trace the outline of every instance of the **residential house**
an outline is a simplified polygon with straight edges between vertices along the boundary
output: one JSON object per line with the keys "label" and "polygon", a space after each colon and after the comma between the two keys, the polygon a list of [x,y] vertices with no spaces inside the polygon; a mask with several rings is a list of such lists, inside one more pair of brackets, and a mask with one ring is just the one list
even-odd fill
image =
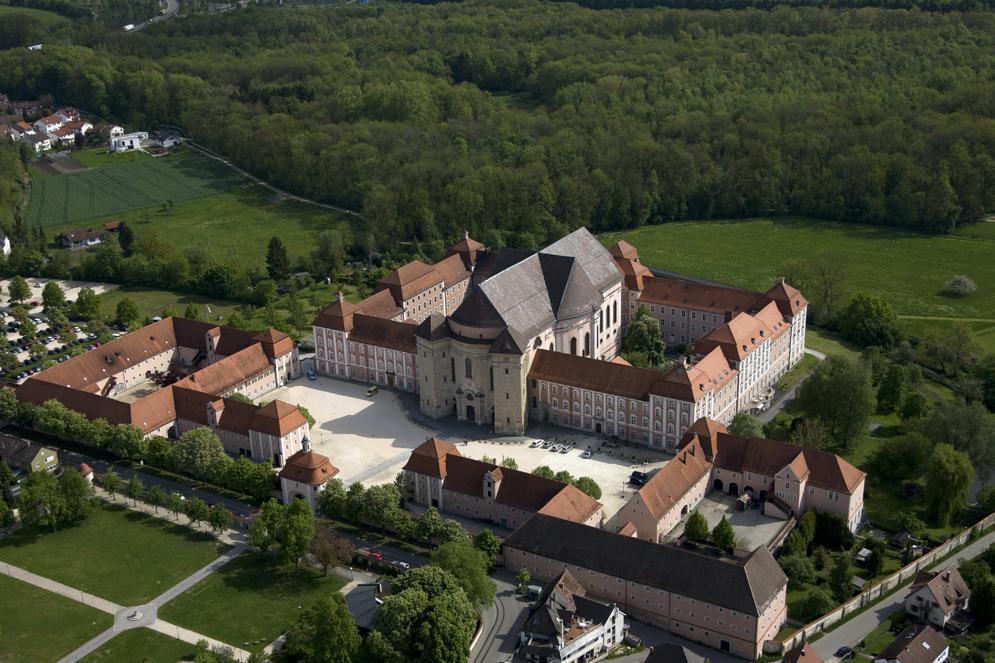
{"label": "residential house", "polygon": [[504,528],[515,528],[538,513],[599,527],[603,516],[602,505],[572,485],[465,457],[451,444],[434,437],[413,450],[404,468],[409,497],[414,503],[435,507],[441,512],[454,514],[494,523]]}
{"label": "residential house", "polygon": [[685,638],[748,660],[754,660],[761,655],[764,642],[774,639],[786,619],[786,577],[767,549],[762,546],[742,558],[727,558],[669,545],[661,545],[587,526],[567,520],[536,514],[503,541],[502,553],[505,566],[514,573],[525,567],[536,580],[550,581],[566,570],[583,586],[589,597],[614,604],[627,615]]}
{"label": "residential house", "polygon": [[142,148],[142,142],[148,140],[149,136],[148,132],[139,131],[110,137],[111,149],[118,153],[122,152],[138,150]]}
{"label": "residential house", "polygon": [[623,641],[625,629],[624,615],[615,604],[596,601],[588,597],[585,589],[568,570],[563,570],[558,576],[548,583],[529,611],[520,633],[516,659],[541,663],[572,663],[599,659]]}
{"label": "residential house", "polygon": [[317,509],[321,494],[325,489],[327,481],[337,475],[339,470],[331,464],[329,458],[310,449],[310,443],[305,439],[300,450],[288,458],[279,474],[280,479],[283,502],[288,504],[295,499],[305,499],[313,509]]}
{"label": "residential house", "polygon": [[76,136],[85,136],[94,127],[86,121],[71,121],[49,132],[49,138],[63,147],[70,147],[75,145]]}
{"label": "residential house", "polygon": [[23,139],[27,144],[31,146],[36,154],[51,150],[52,146],[50,138],[46,134],[40,133],[31,133],[29,134],[24,134]]}
{"label": "residential house", "polygon": [[60,467],[57,451],[34,442],[8,435],[0,434],[0,456],[13,470],[20,470],[27,473],[36,472],[56,473]]}
{"label": "residential house", "polygon": [[10,256],[12,247],[10,241],[9,237],[2,231],[0,231],[0,251],[5,259]]}
{"label": "residential house", "polygon": [[47,135],[62,126],[66,123],[66,119],[59,115],[53,114],[41,118],[35,121],[33,124],[35,131],[40,134]]}
{"label": "residential house", "polygon": [[58,235],[58,239],[62,247],[72,250],[77,250],[95,246],[103,241],[104,230],[100,228],[76,228],[62,233]]}
{"label": "residential house", "polygon": [[353,586],[345,595],[345,601],[352,617],[361,634],[365,635],[375,627],[377,615],[380,607],[383,603],[384,591],[384,586],[382,582],[374,582],[372,583],[359,583]]}
{"label": "residential house", "polygon": [[971,592],[955,565],[951,565],[940,571],[932,572],[923,570],[919,571],[904,601],[905,612],[911,619],[930,624],[942,632],[958,614],[968,610]]}
{"label": "residential house", "polygon": [[943,636],[929,625],[920,624],[908,626],[874,659],[874,663],[943,663],[949,658],[949,644]]}

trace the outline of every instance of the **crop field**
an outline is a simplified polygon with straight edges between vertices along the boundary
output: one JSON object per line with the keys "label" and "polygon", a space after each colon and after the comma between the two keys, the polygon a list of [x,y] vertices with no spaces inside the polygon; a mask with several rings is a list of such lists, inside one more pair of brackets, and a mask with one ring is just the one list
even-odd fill
{"label": "crop field", "polygon": [[8,5],[0,4],[0,19],[4,16],[18,14],[37,19],[48,28],[56,24],[70,21],[70,19],[57,13],[43,10],[25,7],[16,7]]}
{"label": "crop field", "polygon": [[[623,238],[639,250],[641,261],[648,266],[758,290],[770,288],[786,263],[828,252],[846,263],[850,291],[873,290],[887,299],[901,316],[915,317],[918,328],[964,318],[981,338],[987,339],[995,322],[995,223],[970,226],[951,236],[920,235],[891,229],[800,219],[752,219],[739,221],[677,222],[604,235],[601,240],[608,245]],[[964,298],[952,298],[941,293],[943,283],[954,274],[967,274],[978,286],[977,292]]]}
{"label": "crop field", "polygon": [[72,174],[34,178],[27,214],[27,224],[48,227],[77,223],[95,217],[117,214],[136,209],[159,206],[170,199],[175,203],[211,195],[237,187],[243,182],[238,175],[221,164],[187,151],[155,159],[125,159],[119,164],[110,159],[100,160],[100,166]]}

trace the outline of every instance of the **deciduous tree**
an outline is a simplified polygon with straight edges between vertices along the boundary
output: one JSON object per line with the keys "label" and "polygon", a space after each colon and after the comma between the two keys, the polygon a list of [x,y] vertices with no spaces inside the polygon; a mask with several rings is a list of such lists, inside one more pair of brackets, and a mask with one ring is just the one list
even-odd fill
{"label": "deciduous tree", "polygon": [[479,610],[492,605],[496,586],[489,576],[490,560],[487,554],[464,542],[452,542],[440,545],[431,554],[432,563],[452,574],[463,589],[473,605]]}
{"label": "deciduous tree", "polygon": [[965,504],[967,495],[974,473],[970,458],[947,444],[938,444],[933,450],[928,466],[925,495],[927,507],[936,524],[941,527],[948,526],[952,518]]}
{"label": "deciduous tree", "polygon": [[730,434],[742,437],[763,437],[763,428],[761,423],[758,418],[746,411],[743,411],[736,414],[733,418],[728,427],[728,431]]}
{"label": "deciduous tree", "polygon": [[846,446],[866,431],[867,422],[875,407],[875,399],[869,369],[850,359],[840,356],[831,356],[816,367],[811,375],[801,386],[798,397],[799,403],[810,417],[818,420],[825,426],[830,438],[835,444]]}
{"label": "deciduous tree", "polygon": [[356,625],[349,610],[340,594],[334,593],[321,599],[299,616],[287,631],[285,643],[279,654],[280,660],[308,663],[351,663],[357,659],[361,641]]}

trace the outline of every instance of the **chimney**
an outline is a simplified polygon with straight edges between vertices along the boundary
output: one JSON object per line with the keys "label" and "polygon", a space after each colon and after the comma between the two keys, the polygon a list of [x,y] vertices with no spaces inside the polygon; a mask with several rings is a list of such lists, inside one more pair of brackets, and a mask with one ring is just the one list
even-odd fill
{"label": "chimney", "polygon": [[340,303],[344,302],[344,295],[343,293],[340,289],[337,293],[337,301]]}
{"label": "chimney", "polygon": [[302,440],[301,444],[302,446],[302,452],[306,453],[310,452],[311,445],[310,444],[309,438],[305,436]]}
{"label": "chimney", "polygon": [[949,571],[945,571],[942,575],[942,579],[945,583],[950,581],[950,575]]}

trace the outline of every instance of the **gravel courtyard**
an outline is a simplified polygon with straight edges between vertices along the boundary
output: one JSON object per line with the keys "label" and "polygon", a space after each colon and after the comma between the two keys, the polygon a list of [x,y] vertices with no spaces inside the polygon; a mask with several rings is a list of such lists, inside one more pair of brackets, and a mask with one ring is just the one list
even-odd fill
{"label": "gravel courtyard", "polygon": [[650,472],[666,464],[668,456],[629,448],[607,449],[588,459],[580,458],[585,449],[598,449],[601,440],[559,429],[537,428],[534,435],[573,444],[574,448],[564,454],[530,446],[534,436],[491,436],[483,427],[479,431],[480,439],[467,440],[445,432],[445,422],[439,422],[443,430],[426,428],[410,419],[399,397],[385,388],[372,398],[366,395],[367,385],[318,376],[314,381],[303,377],[266,395],[265,400],[278,399],[305,406],[316,420],[311,436],[312,447],[329,458],[340,471],[339,477],[347,484],[358,481],[368,484],[392,482],[408,458],[411,450],[434,434],[456,445],[464,456],[479,459],[487,456],[500,462],[503,457],[514,457],[520,470],[528,471],[545,464],[555,471],[566,470],[575,477],[590,476],[601,486],[606,518],[614,514],[633,494],[633,487],[625,483],[633,469]]}
{"label": "gravel courtyard", "polygon": [[[725,515],[733,527],[737,541],[737,547],[752,550],[760,546],[766,546],[776,535],[784,525],[785,521],[762,515],[760,508],[752,508],[745,511],[738,511],[735,507],[736,497],[716,491],[710,491],[695,509],[703,515],[711,530]],[[682,535],[687,516],[667,535],[667,539],[675,539]]]}

